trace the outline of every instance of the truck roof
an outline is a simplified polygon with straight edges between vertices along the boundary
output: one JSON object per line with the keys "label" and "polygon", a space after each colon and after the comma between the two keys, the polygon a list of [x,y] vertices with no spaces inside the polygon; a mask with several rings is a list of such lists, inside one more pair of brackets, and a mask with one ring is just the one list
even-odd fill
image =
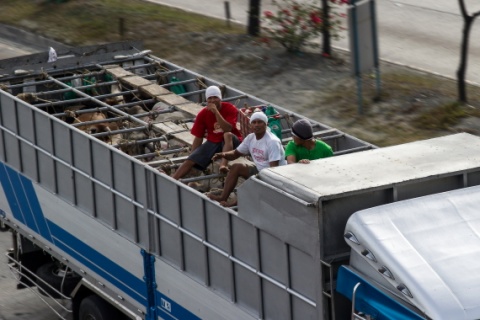
{"label": "truck roof", "polygon": [[452,173],[479,167],[480,163],[480,137],[465,133],[460,133],[452,135],[383,148],[369,150],[353,154],[316,160],[307,165],[303,164],[295,164],[264,170],[257,177],[263,181],[273,185],[308,202],[316,202],[320,199],[326,199],[388,185],[398,184],[409,181],[445,174]]}
{"label": "truck roof", "polygon": [[[392,278],[384,277],[392,285],[392,289],[433,319],[480,319],[480,278],[478,274],[480,265],[480,186],[468,188],[436,194],[376,207],[360,211],[351,216],[346,226],[345,232],[352,232],[359,244],[348,241],[352,248],[352,252],[368,262],[372,273],[381,274],[377,270],[384,266],[390,271]],[[373,255],[374,259],[368,259],[364,257],[365,248]],[[404,296],[400,294],[399,287],[403,283]]]}

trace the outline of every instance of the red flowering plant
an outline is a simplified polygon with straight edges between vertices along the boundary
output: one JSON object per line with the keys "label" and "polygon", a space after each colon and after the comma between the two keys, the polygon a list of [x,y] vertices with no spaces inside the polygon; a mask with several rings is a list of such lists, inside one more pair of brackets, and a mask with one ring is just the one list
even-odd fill
{"label": "red flowering plant", "polygon": [[[275,3],[277,9],[276,13],[269,11],[264,12],[262,20],[262,42],[267,43],[272,40],[282,45],[289,52],[300,52],[301,48],[305,46],[315,47],[320,45],[309,40],[320,35],[328,25],[323,19],[323,13],[321,8],[311,2],[301,2],[294,0],[277,0]],[[338,32],[341,27],[341,19],[346,15],[335,12],[334,7],[330,7],[329,16],[328,27],[333,38],[338,38]],[[336,5],[348,4],[348,0],[330,0],[330,2]]]}

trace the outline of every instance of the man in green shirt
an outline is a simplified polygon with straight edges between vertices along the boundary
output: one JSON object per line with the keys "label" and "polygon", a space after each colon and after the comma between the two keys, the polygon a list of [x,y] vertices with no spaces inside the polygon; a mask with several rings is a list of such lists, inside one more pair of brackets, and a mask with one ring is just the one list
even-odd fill
{"label": "man in green shirt", "polygon": [[296,163],[303,163],[308,164],[312,160],[333,156],[332,148],[324,142],[313,138],[313,131],[310,122],[305,119],[300,119],[293,124],[292,129],[293,140],[288,143],[285,149],[285,153],[287,164]]}

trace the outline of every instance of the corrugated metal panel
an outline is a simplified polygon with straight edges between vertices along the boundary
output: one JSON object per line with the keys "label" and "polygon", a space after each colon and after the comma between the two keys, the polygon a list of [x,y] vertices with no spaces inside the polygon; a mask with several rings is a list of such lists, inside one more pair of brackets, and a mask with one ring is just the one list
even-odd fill
{"label": "corrugated metal panel", "polygon": [[480,158],[480,137],[465,133],[460,133],[453,135],[415,142],[336,157],[322,159],[313,161],[308,166],[297,164],[265,170],[258,175],[260,179],[282,190],[307,201],[311,201],[314,196],[318,199],[324,199],[343,196],[347,194],[395,184],[400,184],[422,179],[428,180],[435,179],[440,175],[447,175],[479,168]]}

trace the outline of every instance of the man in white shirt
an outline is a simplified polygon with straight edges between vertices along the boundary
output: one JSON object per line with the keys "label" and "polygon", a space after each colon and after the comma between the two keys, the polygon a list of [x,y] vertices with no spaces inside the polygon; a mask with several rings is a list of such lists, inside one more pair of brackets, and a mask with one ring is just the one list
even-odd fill
{"label": "man in white shirt", "polygon": [[284,149],[279,138],[272,133],[267,127],[268,119],[264,112],[259,111],[252,114],[250,118],[250,122],[253,132],[244,138],[243,142],[234,150],[227,152],[216,153],[212,159],[213,161],[223,158],[231,161],[248,154],[253,158],[254,165],[250,165],[242,163],[233,164],[229,171],[225,181],[224,189],[220,195],[207,195],[211,199],[219,202],[225,206],[229,206],[226,202],[230,194],[234,189],[238,181],[239,177],[247,178],[257,173],[265,168],[278,166],[286,164]]}

